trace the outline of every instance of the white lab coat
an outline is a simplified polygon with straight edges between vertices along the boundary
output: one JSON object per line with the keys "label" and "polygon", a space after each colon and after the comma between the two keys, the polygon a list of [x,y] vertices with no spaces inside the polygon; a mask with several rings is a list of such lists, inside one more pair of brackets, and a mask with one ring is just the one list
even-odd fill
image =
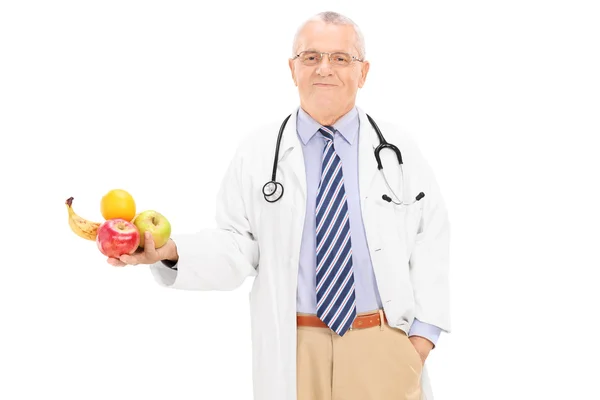
{"label": "white lab coat", "polygon": [[[263,199],[262,187],[271,177],[276,139],[283,116],[272,124],[258,130],[240,145],[224,177],[217,199],[217,216],[218,230],[206,229],[194,235],[173,235],[179,254],[178,272],[173,271],[159,263],[149,266],[158,284],[169,288],[189,290],[231,290],[240,286],[248,276],[255,277],[250,296],[254,400],[296,400],[296,296],[300,247],[305,215],[306,194],[305,171],[301,143],[296,133],[296,108],[284,131],[279,156],[277,178],[285,187],[284,197],[274,204]],[[404,164],[405,193],[400,188],[400,168],[395,155],[390,149],[382,151],[381,156],[387,179],[395,193],[409,203],[423,190],[425,197],[407,209],[382,200],[383,193],[393,197],[385,185],[377,166],[373,151],[379,142],[363,110],[358,107],[360,121],[359,144],[359,181],[361,205],[370,254],[384,309],[390,326],[408,332],[414,319],[438,326],[445,332],[450,332],[448,267],[449,263],[449,222],[445,205],[432,171],[409,135],[371,114],[388,142],[396,144],[402,153]],[[434,400],[425,364],[422,372],[423,400]]]}

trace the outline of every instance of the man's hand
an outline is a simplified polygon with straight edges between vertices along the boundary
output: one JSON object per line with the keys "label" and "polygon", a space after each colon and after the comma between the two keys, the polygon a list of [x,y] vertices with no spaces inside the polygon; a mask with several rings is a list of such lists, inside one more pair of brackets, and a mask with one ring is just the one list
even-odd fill
{"label": "man's hand", "polygon": [[126,265],[153,264],[166,259],[176,261],[178,257],[176,247],[174,241],[171,239],[163,246],[157,249],[155,248],[155,244],[150,233],[146,231],[145,236],[145,242],[144,249],[138,249],[134,254],[128,255],[123,255],[119,258],[115,258],[109,257],[107,260],[108,263],[116,267],[122,267]]}
{"label": "man's hand", "polygon": [[417,336],[410,336],[409,339],[419,354],[421,358],[423,364],[424,364],[430,352],[434,346],[432,342],[427,339],[423,337]]}

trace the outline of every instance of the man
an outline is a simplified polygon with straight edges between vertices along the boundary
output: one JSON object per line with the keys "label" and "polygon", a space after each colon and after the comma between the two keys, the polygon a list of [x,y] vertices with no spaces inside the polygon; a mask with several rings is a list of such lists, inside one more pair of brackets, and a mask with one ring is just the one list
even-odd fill
{"label": "man", "polygon": [[[193,236],[175,236],[159,250],[147,235],[145,252],[108,260],[113,266],[148,264],[161,286],[191,290],[228,290],[238,287],[248,275],[256,278],[251,292],[254,387],[256,400],[367,400],[432,399],[423,365],[442,331],[449,332],[447,275],[449,227],[445,206],[432,172],[409,136],[397,134],[391,124],[385,131],[402,150],[407,172],[404,177],[407,196],[425,187],[426,197],[406,207],[382,200],[381,193],[398,193],[384,186],[373,155],[376,138],[363,111],[354,105],[358,89],[363,87],[369,70],[362,33],[350,19],[329,11],[313,17],[298,29],[289,66],[300,96],[300,106],[288,122],[278,157],[278,180],[285,185],[284,197],[272,203],[263,198],[263,184],[270,173],[276,127],[251,135],[239,149],[226,174],[219,195],[216,230],[206,229]],[[400,182],[393,173],[400,168],[390,149],[381,152],[387,184]]]}

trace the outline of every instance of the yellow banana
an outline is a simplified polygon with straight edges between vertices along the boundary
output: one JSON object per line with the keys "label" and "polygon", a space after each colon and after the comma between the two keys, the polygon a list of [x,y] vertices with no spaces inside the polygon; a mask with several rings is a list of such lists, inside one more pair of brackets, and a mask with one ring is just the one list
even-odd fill
{"label": "yellow banana", "polygon": [[98,227],[100,226],[100,223],[87,220],[81,217],[75,213],[72,207],[72,202],[74,198],[70,197],[65,203],[67,205],[68,213],[68,222],[71,229],[74,233],[80,237],[88,240],[95,241],[96,239]]}

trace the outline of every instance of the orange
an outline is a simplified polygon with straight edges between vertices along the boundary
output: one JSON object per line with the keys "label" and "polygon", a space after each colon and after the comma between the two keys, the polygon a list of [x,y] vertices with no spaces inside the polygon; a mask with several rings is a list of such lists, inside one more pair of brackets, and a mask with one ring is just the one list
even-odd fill
{"label": "orange", "polygon": [[136,205],[134,200],[130,193],[122,189],[113,189],[103,196],[101,200],[101,213],[105,220],[120,218],[130,222],[136,215]]}

